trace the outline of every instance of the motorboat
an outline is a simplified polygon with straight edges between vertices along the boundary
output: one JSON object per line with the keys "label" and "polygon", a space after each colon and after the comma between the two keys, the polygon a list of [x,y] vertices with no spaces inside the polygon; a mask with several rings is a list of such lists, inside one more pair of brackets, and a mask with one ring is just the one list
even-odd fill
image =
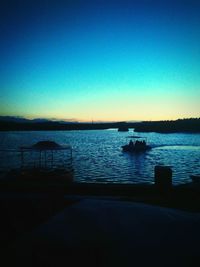
{"label": "motorboat", "polygon": [[129,144],[124,145],[122,146],[122,150],[125,152],[129,152],[133,153],[144,152],[151,149],[151,146],[149,145],[147,145],[147,141],[145,139],[147,138],[142,138],[142,136],[140,140],[136,140],[134,141],[130,140]]}

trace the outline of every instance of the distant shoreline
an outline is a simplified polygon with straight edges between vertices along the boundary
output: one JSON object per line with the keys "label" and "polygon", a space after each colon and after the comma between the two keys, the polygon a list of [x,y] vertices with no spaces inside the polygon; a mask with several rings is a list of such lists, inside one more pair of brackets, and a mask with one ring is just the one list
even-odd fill
{"label": "distant shoreline", "polygon": [[103,130],[107,129],[125,127],[130,129],[134,129],[135,132],[146,132],[169,133],[200,133],[200,117],[195,119],[181,119],[173,121],[155,121],[133,122],[125,122],[103,123],[81,123],[77,122],[71,123],[64,123],[55,121],[39,122],[32,122],[28,120],[24,122],[13,121],[5,120],[0,120],[0,131],[59,131],[82,130]]}
{"label": "distant shoreline", "polygon": [[196,118],[198,119],[184,119],[172,121],[162,121],[142,122],[135,126],[135,132],[148,132],[167,133],[200,133],[200,118]]}

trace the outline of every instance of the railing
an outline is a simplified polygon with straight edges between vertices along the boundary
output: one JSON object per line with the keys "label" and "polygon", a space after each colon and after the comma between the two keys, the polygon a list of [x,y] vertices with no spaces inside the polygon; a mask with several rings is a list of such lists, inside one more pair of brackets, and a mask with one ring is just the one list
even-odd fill
{"label": "railing", "polygon": [[72,151],[68,150],[54,151],[50,150],[46,151],[23,150],[13,149],[3,149],[5,150],[0,150],[0,178],[4,177],[7,172],[14,169],[23,169],[21,170],[30,169],[34,169],[53,170],[51,171],[58,170],[63,170],[71,172],[73,169]]}

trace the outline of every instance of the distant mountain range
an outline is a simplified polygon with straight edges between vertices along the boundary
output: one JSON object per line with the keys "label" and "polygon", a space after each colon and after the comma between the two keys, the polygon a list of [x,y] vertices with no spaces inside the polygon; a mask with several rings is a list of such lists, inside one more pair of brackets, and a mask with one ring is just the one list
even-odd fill
{"label": "distant mountain range", "polygon": [[66,121],[62,120],[50,119],[41,118],[29,119],[23,117],[11,116],[0,116],[0,122],[7,122],[24,123],[43,123],[54,122],[61,123],[65,124],[65,123],[69,124],[70,123],[78,123],[78,121],[70,121],[72,120]]}
{"label": "distant mountain range", "polygon": [[[22,131],[37,130],[87,130],[102,129],[117,128],[121,126],[122,124],[126,124],[126,122],[81,122],[69,120],[70,121],[60,120],[54,120],[40,118],[34,119],[27,119],[22,117],[6,116],[0,116],[0,131],[19,131],[24,130]],[[132,123],[128,126],[133,129],[133,123]]]}

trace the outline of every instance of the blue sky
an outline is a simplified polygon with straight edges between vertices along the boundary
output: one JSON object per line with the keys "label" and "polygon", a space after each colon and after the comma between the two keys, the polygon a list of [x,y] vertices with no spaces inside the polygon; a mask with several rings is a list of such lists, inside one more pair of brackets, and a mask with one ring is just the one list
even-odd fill
{"label": "blue sky", "polygon": [[12,1],[1,1],[0,8],[0,97],[1,101],[0,114],[22,116],[31,118],[38,117],[81,120],[85,121],[96,120],[149,120],[172,119],[187,117],[200,117],[199,99],[200,98],[200,1],[161,0],[115,1],[78,1],[74,0],[66,1],[36,1],[10,0]]}

